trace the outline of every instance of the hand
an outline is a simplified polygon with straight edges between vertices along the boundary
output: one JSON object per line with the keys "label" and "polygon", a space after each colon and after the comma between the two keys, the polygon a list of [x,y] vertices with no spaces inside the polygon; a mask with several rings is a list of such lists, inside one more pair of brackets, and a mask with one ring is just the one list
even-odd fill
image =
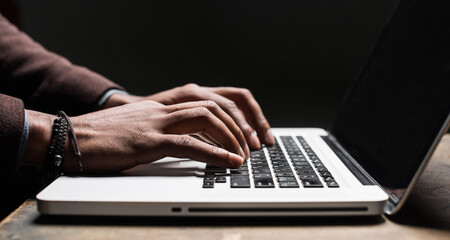
{"label": "hand", "polygon": [[[118,172],[145,163],[149,163],[168,156],[193,159],[227,168],[237,168],[243,164],[245,154],[241,146],[245,144],[245,138],[242,132],[230,116],[223,111],[218,105],[211,101],[190,102],[166,106],[153,101],[146,100],[103,110],[71,118],[78,141],[79,147],[82,154],[82,162],[86,172]],[[49,136],[53,116],[45,115],[45,121],[35,119],[43,114],[32,111],[28,111],[30,118],[31,137],[40,136]],[[79,168],[68,141],[66,141],[64,172],[78,172]],[[202,132],[221,147],[213,146],[188,135]],[[47,122],[46,134],[35,134],[34,124]],[[27,146],[25,161],[34,155],[29,151],[32,146]],[[33,138],[32,144],[43,142]],[[48,139],[44,145],[48,146]]]}
{"label": "hand", "polygon": [[[218,87],[214,88],[208,87],[202,87],[195,84],[188,84],[181,87],[176,88],[145,97],[113,95],[107,105],[108,106],[139,101],[147,99],[156,101],[166,105],[170,105],[190,101],[211,100],[218,104],[233,119],[245,135],[246,140],[252,149],[259,149],[262,143],[272,145],[276,142],[270,130],[270,126],[263,113],[259,105],[249,90],[240,88],[226,87]],[[247,148],[244,149],[247,155]]]}

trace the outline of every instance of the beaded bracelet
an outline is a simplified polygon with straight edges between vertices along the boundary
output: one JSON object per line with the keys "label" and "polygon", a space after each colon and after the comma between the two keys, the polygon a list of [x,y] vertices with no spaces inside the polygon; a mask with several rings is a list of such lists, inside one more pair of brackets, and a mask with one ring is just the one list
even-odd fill
{"label": "beaded bracelet", "polygon": [[47,153],[46,161],[44,167],[46,170],[46,182],[50,182],[58,177],[63,174],[62,169],[61,169],[64,162],[64,150],[66,138],[68,130],[70,130],[70,139],[78,162],[80,167],[80,172],[84,170],[81,161],[81,154],[79,150],[77,141],[73,126],[71,122],[69,117],[62,111],[58,111],[57,116],[59,117],[54,120],[52,131],[51,145],[49,147]]}

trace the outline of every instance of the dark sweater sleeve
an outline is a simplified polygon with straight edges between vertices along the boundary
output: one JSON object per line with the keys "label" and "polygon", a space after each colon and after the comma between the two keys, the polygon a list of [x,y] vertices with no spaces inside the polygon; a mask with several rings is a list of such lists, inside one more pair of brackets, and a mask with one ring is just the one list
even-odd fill
{"label": "dark sweater sleeve", "polygon": [[23,100],[24,104],[26,108],[50,113],[54,113],[59,110],[64,110],[70,115],[77,115],[92,111],[95,109],[100,98],[108,89],[124,89],[100,75],[91,71],[86,68],[72,64],[66,59],[45,49],[39,44],[35,42],[28,36],[19,30],[0,14],[0,92]]}
{"label": "dark sweater sleeve", "polygon": [[4,178],[11,179],[15,172],[18,166],[17,156],[21,140],[24,127],[24,107],[23,102],[19,99],[0,94],[0,157],[1,161],[0,174],[0,179],[4,180]]}

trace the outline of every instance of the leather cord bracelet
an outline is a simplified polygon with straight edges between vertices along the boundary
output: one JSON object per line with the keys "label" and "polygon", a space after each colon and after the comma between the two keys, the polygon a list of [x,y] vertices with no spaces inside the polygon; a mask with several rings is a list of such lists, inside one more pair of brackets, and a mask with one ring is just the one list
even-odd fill
{"label": "leather cord bracelet", "polygon": [[83,166],[81,160],[81,153],[79,149],[78,144],[76,137],[75,131],[74,130],[73,125],[70,119],[65,112],[59,110],[58,115],[64,117],[68,125],[70,133],[70,138],[74,152],[76,158],[78,162],[80,168],[80,172],[84,171],[83,170]]}
{"label": "leather cord bracelet", "polygon": [[47,154],[46,161],[44,167],[46,170],[45,181],[49,183],[58,177],[63,174],[62,167],[64,160],[64,151],[65,143],[68,131],[70,131],[70,139],[78,162],[80,167],[80,172],[83,171],[83,166],[81,162],[81,154],[79,150],[77,141],[73,126],[71,122],[69,117],[62,111],[58,111],[57,116],[59,117],[54,120],[52,131],[51,143],[48,149]]}

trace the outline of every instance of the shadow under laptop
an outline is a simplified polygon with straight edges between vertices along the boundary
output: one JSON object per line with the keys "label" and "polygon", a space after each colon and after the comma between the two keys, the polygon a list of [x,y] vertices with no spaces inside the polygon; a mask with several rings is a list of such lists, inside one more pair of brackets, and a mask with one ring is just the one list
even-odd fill
{"label": "shadow under laptop", "polygon": [[74,225],[113,226],[191,226],[195,227],[200,226],[227,227],[241,227],[250,226],[255,227],[262,226],[342,226],[346,225],[351,226],[365,226],[381,224],[385,222],[384,218],[380,216],[343,217],[129,217],[107,216],[53,216],[40,214],[32,223],[39,225]]}
{"label": "shadow under laptop", "polygon": [[441,184],[428,184],[420,182],[413,191],[400,212],[392,216],[387,216],[388,219],[398,224],[422,227],[450,231],[450,220],[449,216],[450,206],[450,191],[447,186],[435,186]]}

